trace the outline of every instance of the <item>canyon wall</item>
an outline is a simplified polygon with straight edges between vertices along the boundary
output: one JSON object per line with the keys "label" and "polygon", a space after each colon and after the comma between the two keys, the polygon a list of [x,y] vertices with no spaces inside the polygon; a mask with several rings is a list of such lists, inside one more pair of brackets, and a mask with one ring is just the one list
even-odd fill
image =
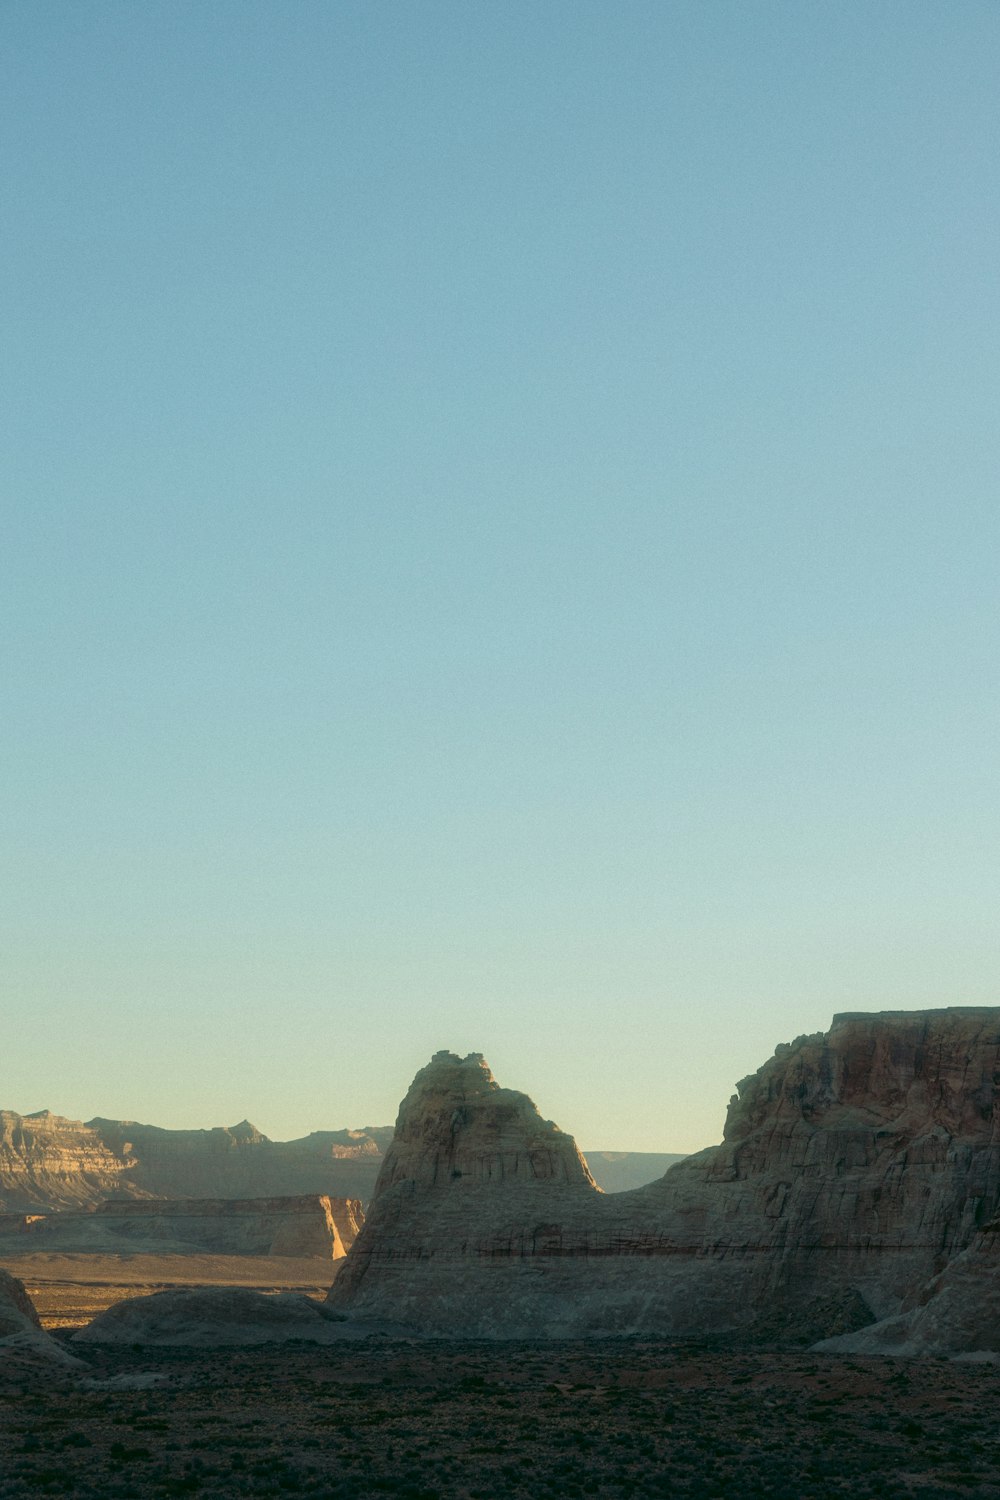
{"label": "canyon wall", "polygon": [[110,1148],[93,1127],[52,1115],[47,1111],[28,1116],[0,1110],[0,1210],[11,1211],[78,1207],[96,1202],[109,1195],[128,1190],[127,1180],[132,1163]]}
{"label": "canyon wall", "polygon": [[827,1033],[796,1039],[740,1084],[730,1107],[722,1144],[677,1163],[656,1184],[610,1197],[598,1192],[571,1139],[541,1117],[526,1096],[499,1089],[481,1058],[439,1053],[419,1075],[403,1103],[364,1228],[330,1294],[330,1304],[360,1318],[433,1333],[520,1337],[647,1332],[668,1335],[735,1332],[810,1341],[900,1314],[913,1304],[1000,1210],[1000,1009],[959,1009],[838,1015]]}
{"label": "canyon wall", "polygon": [[247,1121],[233,1127],[204,1130],[171,1130],[130,1122],[95,1119],[83,1124],[44,1111],[30,1116],[0,1111],[0,1211],[25,1212],[83,1208],[109,1198],[187,1197],[254,1198],[309,1194],[368,1200],[392,1129],[368,1126],[365,1130],[315,1132],[296,1141],[273,1142]]}

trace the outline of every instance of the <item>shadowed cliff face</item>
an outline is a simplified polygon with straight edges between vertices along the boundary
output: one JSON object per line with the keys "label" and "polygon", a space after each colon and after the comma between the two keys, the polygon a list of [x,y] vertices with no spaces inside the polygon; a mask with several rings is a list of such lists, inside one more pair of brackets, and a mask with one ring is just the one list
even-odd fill
{"label": "shadowed cliff face", "polygon": [[417,1186],[539,1183],[579,1185],[597,1192],[592,1176],[574,1141],[550,1121],[543,1121],[531,1100],[521,1093],[498,1086],[480,1053],[463,1058],[446,1051],[438,1053],[417,1075],[400,1108],[394,1138],[388,1150],[376,1184],[376,1197],[398,1182],[414,1182]]}
{"label": "shadowed cliff face", "polygon": [[542,1120],[525,1096],[498,1089],[481,1058],[439,1054],[418,1076],[404,1102],[367,1222],[329,1296],[341,1309],[430,1331],[514,1336],[645,1331],[676,1334],[787,1325],[817,1337],[897,1312],[969,1244],[978,1227],[1000,1210],[1000,1009],[836,1016],[830,1031],[785,1045],[752,1077],[743,1081],[730,1108],[723,1143],[676,1165],[656,1184],[608,1198],[596,1191],[571,1139]]}
{"label": "shadowed cliff face", "polygon": [[42,1330],[36,1310],[22,1282],[4,1270],[0,1269],[0,1380],[23,1392],[39,1383],[43,1385],[50,1379],[53,1370],[62,1371],[79,1367],[80,1361],[67,1354],[54,1338]]}
{"label": "shadowed cliff face", "polygon": [[37,1313],[21,1281],[5,1270],[0,1269],[0,1339],[41,1330],[41,1326]]}

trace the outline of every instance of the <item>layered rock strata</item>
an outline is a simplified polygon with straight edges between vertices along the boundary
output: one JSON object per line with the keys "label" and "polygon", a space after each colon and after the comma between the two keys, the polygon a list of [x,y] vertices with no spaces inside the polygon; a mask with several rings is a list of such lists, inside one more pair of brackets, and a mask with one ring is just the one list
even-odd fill
{"label": "layered rock strata", "polygon": [[147,1197],[258,1198],[294,1194],[317,1194],[368,1201],[392,1130],[388,1127],[319,1132],[288,1142],[273,1142],[248,1122],[207,1130],[169,1130],[147,1125],[98,1118],[83,1124],[45,1111],[27,1116],[0,1110],[0,1211],[27,1213],[85,1208],[110,1197]]}
{"label": "layered rock strata", "polygon": [[0,1110],[0,1207],[9,1211],[84,1206],[126,1189],[125,1180],[132,1164],[109,1148],[93,1127],[66,1120],[47,1111],[27,1116]]}
{"label": "layered rock strata", "polygon": [[340,1261],[354,1242],[364,1218],[360,1200],[303,1195],[258,1199],[113,1200],[100,1204],[94,1212],[41,1215],[0,1215],[0,1252],[103,1253],[147,1252],[151,1253],[313,1257]]}
{"label": "layered rock strata", "polygon": [[481,1058],[439,1053],[417,1078],[403,1104],[364,1228],[330,1294],[330,1303],[358,1317],[402,1324],[424,1332],[498,1336],[732,1332],[819,1336],[904,1311],[1000,1209],[1000,1009],[958,1009],[838,1015],[828,1033],[798,1038],[741,1083],[729,1111],[722,1144],[681,1162],[648,1187],[607,1197],[597,1191],[571,1139],[541,1118],[527,1097],[498,1088]]}

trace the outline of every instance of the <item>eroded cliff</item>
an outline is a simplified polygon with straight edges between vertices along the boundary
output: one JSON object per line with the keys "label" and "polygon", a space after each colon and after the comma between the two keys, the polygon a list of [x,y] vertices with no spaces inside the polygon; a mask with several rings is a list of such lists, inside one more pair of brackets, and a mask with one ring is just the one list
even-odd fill
{"label": "eroded cliff", "polygon": [[84,1208],[110,1198],[251,1198],[311,1194],[367,1200],[371,1194],[391,1130],[386,1127],[320,1132],[289,1142],[274,1142],[248,1122],[206,1130],[170,1130],[148,1125],[96,1118],[84,1124],[44,1111],[29,1116],[0,1111],[0,1212],[29,1212]]}
{"label": "eroded cliff", "polygon": [[654,1332],[669,1334],[735,1331],[817,1337],[898,1313],[959,1254],[1000,1207],[1000,1009],[837,1015],[830,1030],[780,1047],[756,1074],[742,1082],[731,1106],[722,1144],[676,1165],[657,1184],[609,1198],[596,1191],[571,1139],[543,1120],[525,1096],[498,1089],[481,1059],[438,1054],[404,1099],[365,1227],[330,1294],[331,1303],[356,1315],[435,1332],[505,1335]]}

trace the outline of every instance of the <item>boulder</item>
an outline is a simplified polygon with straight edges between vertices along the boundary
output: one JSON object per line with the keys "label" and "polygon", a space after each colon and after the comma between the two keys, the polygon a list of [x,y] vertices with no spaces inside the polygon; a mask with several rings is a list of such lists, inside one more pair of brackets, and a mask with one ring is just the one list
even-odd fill
{"label": "boulder", "polygon": [[35,1375],[44,1375],[53,1369],[69,1370],[80,1366],[81,1362],[70,1356],[50,1335],[43,1331],[35,1308],[22,1282],[4,1270],[0,1270],[0,1385],[7,1387],[19,1384]]}
{"label": "boulder", "polygon": [[244,1288],[199,1288],[169,1290],[117,1302],[73,1336],[73,1343],[140,1345],[146,1347],[188,1346],[206,1348],[297,1341],[328,1343],[343,1335],[342,1321],[322,1304],[297,1293],[265,1293]]}
{"label": "boulder", "polygon": [[0,1270],[0,1341],[24,1334],[32,1335],[41,1331],[41,1324],[33,1304],[22,1282],[5,1270]]}

